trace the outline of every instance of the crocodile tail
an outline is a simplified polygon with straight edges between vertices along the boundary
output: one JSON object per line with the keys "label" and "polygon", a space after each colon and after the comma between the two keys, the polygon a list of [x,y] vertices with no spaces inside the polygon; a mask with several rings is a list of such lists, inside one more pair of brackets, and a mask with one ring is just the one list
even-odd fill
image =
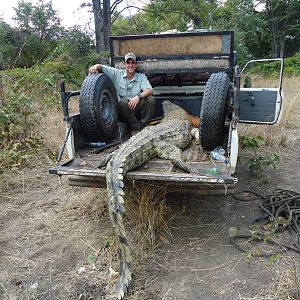
{"label": "crocodile tail", "polygon": [[117,285],[116,292],[116,299],[123,299],[124,295],[129,292],[128,291],[129,282],[131,281],[132,267],[132,260],[128,241],[123,222],[122,216],[125,211],[124,204],[124,194],[123,171],[123,162],[119,165],[115,160],[111,160],[107,165],[106,172],[106,176],[108,195],[109,213],[117,240],[120,264],[119,277],[119,281]]}

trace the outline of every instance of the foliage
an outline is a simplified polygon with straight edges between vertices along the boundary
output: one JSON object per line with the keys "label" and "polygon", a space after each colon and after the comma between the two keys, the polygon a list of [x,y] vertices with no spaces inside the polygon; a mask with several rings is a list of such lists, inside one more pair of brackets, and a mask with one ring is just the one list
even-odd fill
{"label": "foliage", "polygon": [[176,0],[154,0],[147,6],[146,13],[149,19],[152,19],[154,24],[158,24],[161,29],[157,31],[163,31],[171,29],[176,29],[180,31],[187,31],[187,24],[192,21],[195,28],[209,28],[215,11],[217,7],[217,1],[191,0],[184,1]]}
{"label": "foliage", "polygon": [[5,69],[14,64],[18,51],[19,39],[18,34],[18,30],[17,30],[13,28],[8,24],[3,21],[0,20],[0,69]]}
{"label": "foliage", "polygon": [[273,167],[271,168],[276,169],[277,166],[280,161],[279,155],[275,153],[270,153],[272,154],[260,155],[256,155],[249,159],[248,164],[249,170],[254,173],[255,173],[258,178],[259,176],[264,169],[268,167]]}
{"label": "foliage", "polygon": [[238,54],[238,59],[240,63],[242,63],[250,59],[258,57],[265,57],[269,55],[270,49],[270,41],[269,36],[266,31],[266,24],[261,14],[256,11],[252,0],[228,0],[218,7],[214,16],[213,25],[216,29],[225,30],[235,30],[235,48]]}
{"label": "foliage", "polygon": [[0,72],[1,92],[0,123],[0,169],[7,168],[21,163],[25,160],[42,144],[43,140],[38,131],[40,121],[43,119],[45,108],[60,105],[59,83],[62,79],[80,86],[85,76],[85,64],[72,64],[67,62],[65,54],[61,54],[54,59],[45,61],[31,68],[17,68]]}
{"label": "foliage", "polygon": [[62,37],[58,42],[57,46],[46,60],[47,64],[51,66],[51,63],[58,64],[59,70],[58,70],[62,77],[61,79],[71,82],[78,86],[80,86],[82,82],[86,75],[86,71],[90,65],[94,64],[99,56],[93,48],[92,50],[92,41],[88,34],[82,31],[80,27],[76,26],[70,28],[63,33]]}
{"label": "foliage", "polygon": [[45,4],[41,0],[37,5],[33,5],[31,2],[19,1],[18,6],[15,10],[15,20],[19,27],[14,28],[2,21],[0,23],[0,48],[2,59],[0,66],[3,69],[16,66],[19,67],[30,67],[46,58],[55,47],[62,34],[62,28],[60,24],[60,20],[57,15],[57,11],[53,10],[51,2]]}
{"label": "foliage", "polygon": [[[247,73],[252,74],[260,74],[265,77],[271,77],[278,78],[278,76],[280,69],[280,62],[276,61],[259,63],[249,68],[247,68]],[[299,52],[294,55],[294,56],[286,58],[284,61],[284,74],[291,76],[292,75],[299,75],[300,73],[300,52]]]}
{"label": "foliage", "polygon": [[59,38],[62,28],[60,25],[60,20],[57,11],[53,9],[51,0],[46,4],[42,1],[38,2],[38,4],[34,6],[31,2],[27,2],[23,0],[18,2],[18,7],[14,8],[15,12],[15,20],[18,24],[20,29],[27,33],[29,35],[33,34],[37,36],[39,41],[53,40]]}
{"label": "foliage", "polygon": [[242,149],[248,149],[253,150],[257,155],[256,151],[260,146],[264,144],[264,140],[262,136],[259,136],[259,135],[255,137],[243,135],[243,136],[240,137],[240,140]]}
{"label": "foliage", "polygon": [[79,26],[74,26],[64,31],[56,49],[53,51],[52,55],[54,55],[58,53],[60,54],[67,53],[74,59],[79,60],[86,56],[90,53],[93,42],[91,38],[88,33],[84,32]]}
{"label": "foliage", "polygon": [[264,144],[264,140],[262,136],[254,136],[256,137],[242,135],[240,138],[241,146],[242,149],[247,149],[252,151],[252,156],[248,159],[247,164],[250,171],[256,174],[256,177],[260,177],[262,171],[268,167],[273,167],[271,168],[276,169],[277,166],[280,161],[280,158],[278,154],[274,153],[268,153],[263,155],[263,154],[258,153],[258,149]]}
{"label": "foliage", "polygon": [[40,41],[37,35],[33,34],[28,34],[24,31],[19,28],[13,28],[8,24],[2,21],[0,24],[0,69],[6,69],[15,67],[26,66],[31,66],[36,63],[46,58],[47,55],[51,52],[53,48],[56,43],[54,40]]}
{"label": "foliage", "polygon": [[300,75],[300,52],[299,52],[294,55],[294,56],[286,58],[285,61],[285,66],[284,70],[285,74],[290,75]]}
{"label": "foliage", "polygon": [[[19,89],[20,86],[15,82],[13,77],[9,77],[5,74],[1,74],[1,79],[4,99],[0,111],[0,129],[1,127],[0,136],[0,170],[11,165],[18,165],[26,159],[29,158],[32,151],[41,141],[41,137],[36,134],[36,128],[39,119],[34,110],[33,109],[33,102],[31,97],[22,89],[16,93],[15,89]],[[12,87],[7,90],[8,86]]]}
{"label": "foliage", "polygon": [[129,17],[124,16],[120,15],[118,16],[112,25],[112,35],[123,35],[142,34],[153,33],[159,31],[160,31],[160,26],[158,23],[154,23],[149,14],[143,13],[145,12],[141,12],[139,13]]}
{"label": "foliage", "polygon": [[[262,12],[263,17],[267,24],[267,31],[270,35],[272,42],[272,57],[281,57],[285,55],[286,45],[287,40],[300,40],[300,26],[299,22],[300,14],[300,2],[297,0],[261,0],[260,4],[264,6],[264,10]],[[291,54],[295,53],[295,49],[291,50]]]}

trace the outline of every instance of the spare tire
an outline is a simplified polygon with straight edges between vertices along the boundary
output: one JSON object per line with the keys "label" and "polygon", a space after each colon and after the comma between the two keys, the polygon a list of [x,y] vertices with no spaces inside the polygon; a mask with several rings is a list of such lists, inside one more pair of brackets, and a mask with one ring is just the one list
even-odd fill
{"label": "spare tire", "polygon": [[226,104],[228,96],[229,84],[229,78],[227,74],[222,72],[223,73],[213,73],[207,82],[204,93],[202,101],[200,116],[201,120],[200,132],[199,136],[201,145],[204,149],[208,150],[212,150],[216,147],[221,145],[223,141],[224,130],[224,126],[226,114]]}
{"label": "spare tire", "polygon": [[117,96],[115,88],[112,82],[108,76],[104,74],[88,75],[81,86],[79,106],[81,125],[86,135],[90,141],[108,141],[113,139],[118,119],[117,112]]}

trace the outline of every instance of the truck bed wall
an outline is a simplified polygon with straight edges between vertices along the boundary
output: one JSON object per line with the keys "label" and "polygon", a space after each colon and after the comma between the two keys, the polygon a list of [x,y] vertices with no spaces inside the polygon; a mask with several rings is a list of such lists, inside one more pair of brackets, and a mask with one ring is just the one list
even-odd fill
{"label": "truck bed wall", "polygon": [[110,37],[110,42],[111,62],[112,66],[119,68],[123,68],[124,55],[129,52],[133,52],[137,55],[137,59],[139,63],[139,70],[146,73],[169,73],[174,72],[178,73],[185,72],[211,72],[222,71],[230,73],[233,65],[233,32],[229,31],[223,32],[212,32],[208,31],[206,32],[180,33],[175,35],[173,34],[161,34],[133,36],[114,36]]}
{"label": "truck bed wall", "polygon": [[142,38],[138,38],[132,37],[125,40],[115,40],[113,43],[113,51],[114,56],[123,56],[127,53],[133,51],[132,49],[141,56],[167,56],[171,55],[212,54],[219,54],[229,52],[230,39],[229,41],[226,36],[217,34],[215,35],[189,35],[177,36],[170,34],[172,35],[161,35],[149,37],[147,35]]}

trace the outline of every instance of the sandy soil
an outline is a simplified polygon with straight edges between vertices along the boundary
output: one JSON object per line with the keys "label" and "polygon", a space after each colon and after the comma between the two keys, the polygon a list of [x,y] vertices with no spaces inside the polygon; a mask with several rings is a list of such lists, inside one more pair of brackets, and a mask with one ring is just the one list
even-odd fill
{"label": "sandy soil", "polygon": [[[113,235],[108,216],[106,202],[106,191],[69,187],[65,179],[61,187],[57,177],[49,175],[47,170],[54,163],[44,156],[39,154],[26,168],[12,170],[1,176],[0,247],[0,299],[111,299],[116,279],[113,270],[118,270],[118,262]],[[300,282],[299,254],[290,251],[274,259],[253,257],[242,253],[229,242],[228,230],[231,226],[245,227],[248,222],[260,214],[257,202],[240,202],[233,199],[231,195],[208,197],[181,195],[169,196],[167,203],[172,218],[168,226],[171,234],[168,239],[161,238],[156,248],[149,252],[143,252],[136,249],[134,253],[134,275],[128,299],[256,299],[297,299],[297,287]],[[265,194],[278,187],[300,191],[300,163],[299,159],[300,139],[299,134],[300,124],[298,120],[288,129],[286,147],[281,149],[282,163],[276,171],[269,170],[265,173],[269,178],[267,182],[252,176],[243,164],[239,164],[236,175],[239,179],[237,190],[251,189]]]}

